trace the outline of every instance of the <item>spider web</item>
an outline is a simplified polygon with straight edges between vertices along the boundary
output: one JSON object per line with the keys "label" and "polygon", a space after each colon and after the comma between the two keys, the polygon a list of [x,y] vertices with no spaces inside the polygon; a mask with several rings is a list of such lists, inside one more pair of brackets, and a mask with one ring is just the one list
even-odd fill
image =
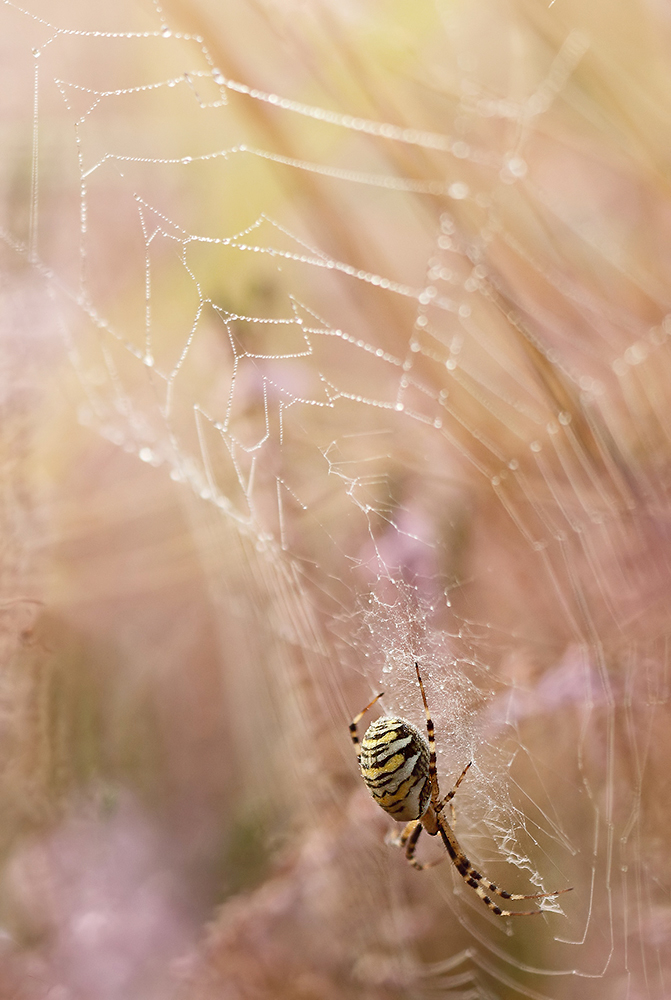
{"label": "spider web", "polygon": [[[665,714],[668,708],[664,469],[668,452],[668,301],[661,217],[653,238],[633,245],[640,216],[628,204],[644,154],[623,152],[621,133],[585,87],[597,44],[578,15],[478,6],[480,17],[419,3],[410,25],[401,13],[257,6],[18,4],[5,0],[1,10],[3,57],[2,243],[6,301],[41,301],[37,322],[45,342],[64,344],[66,396],[81,426],[164,475],[190,516],[222,623],[222,648],[232,619],[243,623],[249,691],[270,691],[251,712],[263,737],[250,754],[249,777],[272,774],[276,799],[316,826],[321,808],[362,815],[347,847],[357,860],[347,870],[368,936],[355,946],[357,988],[469,997],[663,996],[668,964],[668,838],[654,791],[664,782]],[[469,759],[475,763],[455,799],[458,837],[476,865],[511,892],[574,888],[572,895],[543,903],[547,917],[500,927],[447,865],[422,882],[422,902],[435,928],[403,936],[398,929],[421,876],[398,872],[391,850],[373,865],[368,855],[385,834],[363,802],[345,739],[348,719],[381,687],[384,710],[424,725],[412,664],[420,660],[436,727],[443,795]],[[515,30],[526,54],[527,80],[508,80]]]}

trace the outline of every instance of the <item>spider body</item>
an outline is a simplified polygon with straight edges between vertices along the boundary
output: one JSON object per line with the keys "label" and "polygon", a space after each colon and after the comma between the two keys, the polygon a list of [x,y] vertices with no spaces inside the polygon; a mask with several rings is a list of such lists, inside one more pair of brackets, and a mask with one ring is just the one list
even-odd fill
{"label": "spider body", "polygon": [[407,823],[396,842],[404,847],[407,860],[414,867],[420,870],[431,866],[421,864],[415,860],[416,844],[423,829],[432,836],[440,834],[447,853],[460,875],[497,916],[539,915],[543,910],[511,911],[503,909],[490,898],[488,892],[506,900],[539,899],[556,896],[571,889],[525,895],[508,893],[491,882],[474,868],[461,848],[443,810],[450,803],[471,765],[467,764],[449,793],[441,800],[437,773],[434,726],[430,714],[419,667],[415,662],[417,677],[426,715],[427,740],[416,726],[406,720],[396,717],[378,719],[370,724],[361,743],[358,737],[358,722],[383,694],[378,695],[354,719],[349,727],[363,779],[375,801],[395,820]]}
{"label": "spider body", "polygon": [[431,797],[431,786],[429,770],[430,754],[428,744],[416,726],[404,719],[383,717],[370,724],[361,743],[359,762],[364,781],[376,802],[396,821],[407,821],[419,819],[427,812]]}

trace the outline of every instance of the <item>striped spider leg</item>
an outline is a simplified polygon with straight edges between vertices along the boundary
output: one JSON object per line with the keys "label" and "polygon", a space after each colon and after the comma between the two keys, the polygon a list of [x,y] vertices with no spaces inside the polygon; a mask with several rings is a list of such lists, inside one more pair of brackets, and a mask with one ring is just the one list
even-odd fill
{"label": "striped spider leg", "polygon": [[[449,855],[444,855],[438,860],[422,864],[417,861],[414,856],[419,837],[424,827],[420,818],[410,821],[400,834],[391,841],[396,846],[404,847],[407,861],[415,868],[420,871],[440,864]],[[451,791],[442,799],[436,811],[439,814],[449,801],[452,815],[452,823],[454,823],[455,817],[454,805],[451,801],[472,763],[472,761],[466,765]]]}
{"label": "striped spider leg", "polygon": [[436,762],[435,733],[418,663],[414,662],[426,716],[427,740],[415,725],[399,717],[379,718],[370,724],[361,743],[358,737],[358,724],[365,713],[383,696],[381,692],[354,718],[349,728],[363,779],[376,802],[395,820],[407,823],[396,842],[405,849],[406,860],[419,870],[432,866],[419,864],[414,858],[417,842],[423,829],[432,836],[440,835],[449,857],[462,878],[497,916],[523,916],[541,914],[543,910],[512,911],[501,908],[487,894],[492,893],[505,900],[543,899],[556,896],[571,889],[532,894],[513,894],[499,888],[474,868],[462,850],[444,814],[444,808],[452,799],[471,765],[467,764],[449,793],[441,801]]}

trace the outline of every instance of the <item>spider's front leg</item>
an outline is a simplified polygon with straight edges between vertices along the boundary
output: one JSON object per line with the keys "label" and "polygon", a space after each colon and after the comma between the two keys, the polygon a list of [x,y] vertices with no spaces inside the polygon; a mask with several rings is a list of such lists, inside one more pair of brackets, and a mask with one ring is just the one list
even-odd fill
{"label": "spider's front leg", "polygon": [[360,752],[360,741],[358,735],[358,724],[367,711],[383,696],[384,692],[381,692],[356,716],[349,725],[349,731],[351,740],[357,753],[357,759],[359,758]]}

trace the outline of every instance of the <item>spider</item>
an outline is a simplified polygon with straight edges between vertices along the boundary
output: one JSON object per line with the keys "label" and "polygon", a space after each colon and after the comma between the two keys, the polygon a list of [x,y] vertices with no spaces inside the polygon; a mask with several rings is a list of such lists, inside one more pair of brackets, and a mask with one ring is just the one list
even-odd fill
{"label": "spider", "polygon": [[527,895],[509,893],[499,888],[474,868],[462,850],[444,814],[445,806],[450,803],[472,764],[468,762],[449,793],[441,799],[437,774],[434,726],[430,714],[419,666],[415,661],[415,667],[426,716],[428,743],[418,728],[407,720],[395,717],[383,717],[371,722],[361,743],[356,729],[362,717],[382,696],[382,691],[350,723],[349,730],[364,781],[375,800],[393,819],[407,824],[394,843],[404,848],[407,861],[419,871],[430,867],[415,860],[416,846],[423,828],[431,837],[440,834],[448,855],[462,878],[478,895],[494,914],[501,917],[539,915],[544,910],[509,911],[498,906],[487,893],[493,893],[505,900],[544,899],[572,890],[566,889]]}

